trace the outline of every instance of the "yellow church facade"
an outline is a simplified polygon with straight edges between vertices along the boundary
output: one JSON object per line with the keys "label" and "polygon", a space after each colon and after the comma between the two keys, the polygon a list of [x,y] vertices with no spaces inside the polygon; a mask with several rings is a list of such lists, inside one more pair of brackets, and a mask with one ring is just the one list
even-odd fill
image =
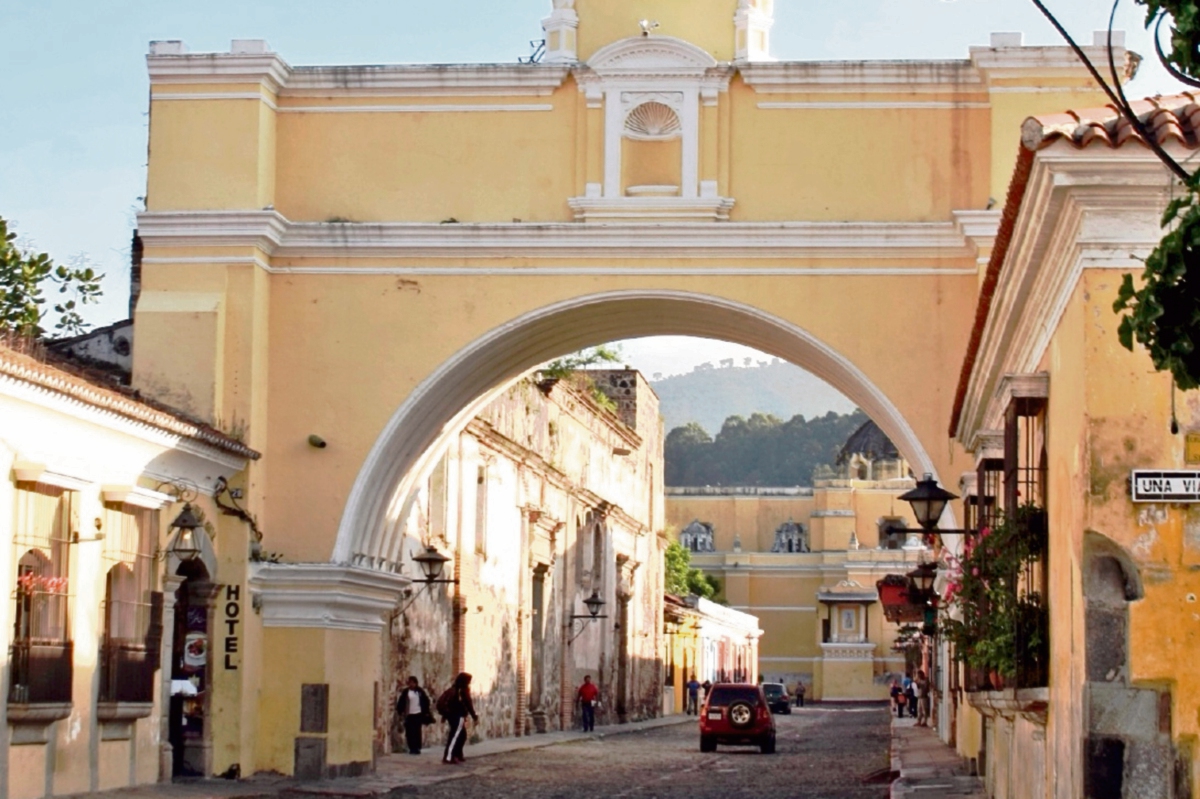
{"label": "yellow church facade", "polygon": [[[387,682],[384,627],[417,571],[404,527],[413,499],[473,418],[532,367],[580,347],[633,335],[692,334],[743,342],[805,367],[841,390],[873,418],[914,468],[953,486],[968,455],[945,434],[983,272],[1000,215],[990,207],[1009,181],[1015,131],[1028,115],[1101,100],[1066,47],[1022,47],[1018,36],[998,35],[963,59],[933,62],[782,62],[769,59],[770,1],[616,2],[556,0],[543,23],[548,49],[540,64],[293,67],[260,40],[234,40],[229,52],[189,54],[181,41],[151,45],[148,188],[138,227],[143,249],[133,368],[134,387],[237,434],[264,457],[247,468],[243,501],[279,564],[222,551],[216,582],[252,598],[236,669],[215,676],[210,772],[294,771],[312,685],[327,686],[325,757],[333,773],[372,762],[381,723],[376,685]],[[662,492],[662,474],[651,474],[645,491]],[[748,596],[747,606],[785,601]]]}

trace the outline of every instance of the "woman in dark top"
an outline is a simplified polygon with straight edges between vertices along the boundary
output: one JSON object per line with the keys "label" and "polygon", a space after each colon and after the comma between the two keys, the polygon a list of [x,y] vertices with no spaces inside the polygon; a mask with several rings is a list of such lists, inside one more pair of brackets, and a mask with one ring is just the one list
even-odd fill
{"label": "woman in dark top", "polygon": [[466,719],[468,715],[477,724],[478,718],[473,706],[469,687],[473,675],[464,672],[459,674],[449,690],[444,716],[449,725],[449,731],[443,761],[447,764],[459,764],[464,762],[463,750],[466,739]]}

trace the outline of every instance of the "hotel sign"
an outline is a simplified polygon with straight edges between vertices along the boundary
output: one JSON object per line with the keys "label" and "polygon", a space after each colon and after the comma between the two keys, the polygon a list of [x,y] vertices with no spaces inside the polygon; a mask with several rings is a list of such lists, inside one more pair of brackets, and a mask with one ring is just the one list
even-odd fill
{"label": "hotel sign", "polygon": [[1161,502],[1200,503],[1200,471],[1174,470],[1133,470],[1132,475],[1132,498],[1134,502]]}

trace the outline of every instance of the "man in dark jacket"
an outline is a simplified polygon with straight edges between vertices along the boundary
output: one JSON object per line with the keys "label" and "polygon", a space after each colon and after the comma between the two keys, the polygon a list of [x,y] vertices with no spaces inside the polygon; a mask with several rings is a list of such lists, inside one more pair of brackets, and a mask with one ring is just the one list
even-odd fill
{"label": "man in dark jacket", "polygon": [[445,702],[439,697],[438,708],[441,713],[445,707],[443,715],[449,726],[448,736],[443,760],[444,764],[460,764],[464,762],[463,750],[466,740],[466,719],[468,715],[477,724],[478,717],[473,706],[469,686],[473,675],[464,672],[459,674],[450,688]]}
{"label": "man in dark jacket", "polygon": [[397,697],[396,710],[403,721],[406,743],[409,754],[419,755],[421,751],[423,725],[432,722],[431,704],[429,696],[419,685],[418,678],[409,675],[406,686]]}

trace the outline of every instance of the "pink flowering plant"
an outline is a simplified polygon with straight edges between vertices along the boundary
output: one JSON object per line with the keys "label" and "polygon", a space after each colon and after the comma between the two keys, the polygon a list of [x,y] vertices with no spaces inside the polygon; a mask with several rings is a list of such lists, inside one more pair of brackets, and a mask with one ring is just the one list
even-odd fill
{"label": "pink flowering plant", "polygon": [[68,577],[44,576],[32,572],[28,572],[19,576],[17,580],[17,589],[20,594],[31,596],[37,594],[63,594],[67,591]]}
{"label": "pink flowering plant", "polygon": [[956,658],[973,668],[1013,678],[1021,667],[1043,666],[1048,639],[1043,599],[1033,584],[1033,565],[1043,559],[1046,548],[1045,513],[1041,508],[1026,504],[1001,519],[997,524],[981,529],[977,535],[967,537],[960,557],[946,552],[944,559],[948,578],[941,605],[949,615],[943,615],[940,631],[953,645]]}

